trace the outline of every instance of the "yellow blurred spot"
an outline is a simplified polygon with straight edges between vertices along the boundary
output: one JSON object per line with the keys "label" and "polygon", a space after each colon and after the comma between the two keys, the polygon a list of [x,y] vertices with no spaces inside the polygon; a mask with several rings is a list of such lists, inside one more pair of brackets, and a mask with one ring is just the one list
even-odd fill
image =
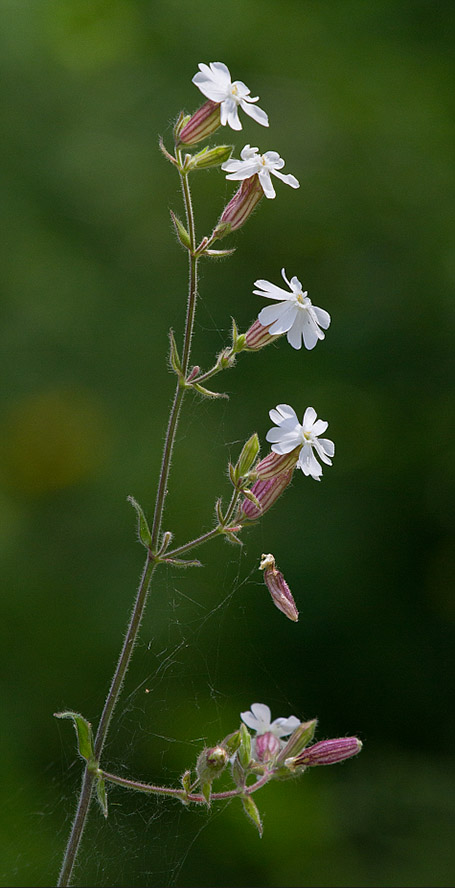
{"label": "yellow blurred spot", "polygon": [[37,495],[69,487],[93,474],[105,460],[108,440],[106,416],[102,406],[90,392],[66,390],[54,390],[40,393],[23,399],[14,406],[2,434],[2,469],[3,481],[11,488],[33,495]]}

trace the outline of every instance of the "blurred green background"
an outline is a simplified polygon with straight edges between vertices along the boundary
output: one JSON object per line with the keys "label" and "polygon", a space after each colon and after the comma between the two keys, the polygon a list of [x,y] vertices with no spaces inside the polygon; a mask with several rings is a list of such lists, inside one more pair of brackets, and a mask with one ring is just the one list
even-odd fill
{"label": "blurred green background", "polygon": [[[455,878],[453,737],[454,543],[454,287],[453,62],[455,7],[452,0],[236,0],[228,4],[168,0],[1,0],[0,42],[2,138],[1,389],[2,726],[1,885],[54,885],[75,805],[81,772],[70,723],[53,720],[52,712],[75,708],[97,723],[143,562],[127,494],[152,509],[166,418],[174,384],[165,362],[169,326],[181,335],[186,287],[186,259],[171,230],[168,209],[182,213],[177,177],[157,149],[159,134],[171,146],[173,122],[179,110],[194,111],[203,99],[191,82],[199,62],[225,61],[235,79],[243,79],[271,117],[268,132],[243,115],[243,133],[221,132],[239,151],[246,142],[280,152],[302,185],[296,193],[278,182],[276,201],[263,201],[249,224],[229,240],[235,257],[203,267],[193,359],[206,368],[228,340],[231,315],[244,330],[263,305],[251,291],[258,276],[279,283],[280,267],[299,276],[314,302],[332,313],[332,327],[313,353],[295,353],[284,340],[256,355],[245,356],[216,383],[230,401],[187,401],[179,431],[165,521],[180,543],[211,526],[214,499],[229,492],[225,465],[255,429],[265,443],[270,407],[288,401],[300,415],[309,404],[327,421],[338,452],[319,485],[300,475],[274,509],[245,535],[244,551],[218,541],[201,552],[206,566],[199,571],[162,571],[155,585],[104,759],[107,768],[145,780],[174,782],[195,760],[203,740],[213,744],[238,725],[239,713],[255,701],[268,702],[275,716],[319,717],[319,738],[357,734],[366,743],[361,757],[334,768],[312,770],[300,781],[268,787],[257,799],[265,820],[262,841],[234,803],[209,815],[112,789],[108,822],[93,809],[82,848],[75,884],[211,886],[450,886]],[[193,179],[198,232],[207,233],[234,190],[220,171],[213,171]],[[257,567],[261,552],[274,552],[300,607],[301,622],[292,625],[272,605]]]}

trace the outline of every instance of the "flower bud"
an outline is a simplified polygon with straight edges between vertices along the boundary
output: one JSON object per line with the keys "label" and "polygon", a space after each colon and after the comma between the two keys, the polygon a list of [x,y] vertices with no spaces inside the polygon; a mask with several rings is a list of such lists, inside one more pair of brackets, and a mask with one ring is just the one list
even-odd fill
{"label": "flower bud", "polygon": [[204,748],[197,759],[196,767],[196,771],[201,784],[212,782],[215,778],[219,776],[226,766],[229,760],[228,752],[221,746],[217,746],[212,748]]}
{"label": "flower bud", "polygon": [[298,611],[295,602],[282,573],[276,568],[273,554],[262,555],[260,566],[260,570],[264,570],[264,580],[271,595],[273,601],[277,608],[281,611],[291,620],[295,622],[298,621]]}
{"label": "flower bud", "polygon": [[243,447],[236,466],[235,471],[239,478],[246,475],[252,467],[259,452],[260,447],[259,440],[257,433],[254,433],[248,440]]}
{"label": "flower bud", "polygon": [[268,762],[275,758],[275,757],[281,748],[280,740],[270,731],[256,736],[254,743],[255,759],[261,762]]}
{"label": "flower bud", "polygon": [[183,125],[180,129],[176,127],[176,136],[181,144],[192,145],[206,138],[221,125],[220,112],[220,104],[208,100],[188,119],[182,121]]}
{"label": "flower bud", "polygon": [[272,335],[269,333],[270,325],[266,326],[262,325],[257,318],[245,334],[245,348],[249,350],[259,350],[279,338],[284,334]]}
{"label": "flower bud", "polygon": [[232,146],[220,145],[213,148],[206,147],[201,151],[194,155],[192,157],[188,165],[188,170],[194,170],[205,169],[221,165],[224,162],[229,159],[232,152]]}
{"label": "flower bud", "polygon": [[270,451],[268,455],[262,460],[258,464],[254,470],[259,480],[267,480],[295,468],[301,447],[300,445],[289,453],[280,455]]}
{"label": "flower bud", "polygon": [[317,718],[306,722],[302,722],[291,735],[282,749],[277,759],[277,764],[283,764],[288,758],[295,757],[312,741],[317,724]]}
{"label": "flower bud", "polygon": [[269,479],[256,481],[251,488],[251,492],[260,504],[260,509],[252,502],[245,498],[242,503],[241,508],[241,512],[248,520],[254,520],[260,517],[270,509],[292,480],[293,470],[289,470]]}
{"label": "flower bud", "polygon": [[292,770],[299,767],[305,766],[309,767],[311,766],[326,765],[337,763],[358,754],[362,748],[362,743],[357,737],[349,737],[345,738],[333,739],[319,742],[304,750],[296,757],[286,760],[286,766]]}
{"label": "flower bud", "polygon": [[257,175],[256,174],[244,180],[240,187],[225,208],[213,233],[214,237],[221,238],[243,226],[264,194]]}

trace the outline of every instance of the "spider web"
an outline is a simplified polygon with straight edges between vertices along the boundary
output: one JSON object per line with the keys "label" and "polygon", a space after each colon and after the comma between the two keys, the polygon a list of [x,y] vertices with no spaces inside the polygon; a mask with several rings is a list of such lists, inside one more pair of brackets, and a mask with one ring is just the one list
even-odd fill
{"label": "spider web", "polygon": [[[260,525],[253,531],[260,540],[252,547],[247,535],[244,548],[226,544],[214,555],[214,546],[200,551],[205,565],[202,582],[200,569],[163,569],[153,586],[126,682],[112,720],[102,762],[107,771],[146,782],[176,786],[185,768],[192,768],[203,745],[213,745],[239,726],[239,713],[253,702],[225,679],[225,652],[233,631],[247,644],[245,668],[267,675],[268,686],[276,688],[281,704],[287,699],[275,671],[248,638],[249,592],[260,585],[262,594],[268,595],[258,570],[259,553],[263,550],[262,529]],[[204,832],[218,836],[218,822],[228,808],[238,805],[238,819],[244,816],[237,801],[217,803],[209,812],[202,806],[185,807],[176,800],[140,794],[110,785],[108,789],[109,816],[106,822],[93,802],[73,878],[73,884],[172,886],[194,884],[188,871]],[[80,761],[67,761],[68,770],[59,776],[59,811],[69,812],[61,826],[62,850],[66,842],[79,785],[73,774],[80,769]],[[182,438],[190,437],[193,424],[208,422],[208,404],[204,401],[184,416]],[[221,407],[217,436],[219,444],[226,442],[226,406]],[[214,330],[223,345],[228,333],[217,328],[203,301],[202,308],[208,317],[208,329]],[[215,584],[215,593],[200,596],[198,587]],[[236,454],[244,441],[231,441],[226,447]],[[62,737],[62,757],[70,757],[66,738]],[[199,732],[194,730],[195,715],[200,714]]]}

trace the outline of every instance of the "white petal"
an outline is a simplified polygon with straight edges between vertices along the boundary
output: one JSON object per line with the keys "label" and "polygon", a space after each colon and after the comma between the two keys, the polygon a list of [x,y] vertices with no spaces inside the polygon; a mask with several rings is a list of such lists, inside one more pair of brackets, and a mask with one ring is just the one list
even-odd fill
{"label": "white petal", "polygon": [[[309,351],[314,348],[319,338],[318,333],[318,328],[311,321],[311,319],[306,312],[306,317],[304,318],[304,322],[302,326],[302,333],[305,346]],[[322,338],[325,334],[321,334]]]}
{"label": "white petal", "polygon": [[216,77],[218,81],[231,84],[231,77],[230,72],[228,68],[224,63],[218,62],[210,63],[210,68]]}
{"label": "white petal", "polygon": [[285,303],[274,307],[279,310],[279,315],[270,331],[271,335],[279,335],[288,331],[294,324],[296,316],[296,309],[293,304]]}
{"label": "white petal", "polygon": [[303,419],[303,425],[307,431],[308,427],[313,425],[317,417],[317,413],[313,407],[307,407]]}
{"label": "white petal", "polygon": [[268,164],[270,164],[273,169],[281,169],[285,164],[285,162],[276,151],[267,151],[263,156]]}
{"label": "white petal", "polygon": [[[243,81],[236,80],[232,83],[232,87],[236,87],[239,101],[245,99],[250,94],[250,90]],[[260,97],[256,97],[253,100],[256,100]],[[249,101],[252,100],[250,97]]]}
{"label": "white petal", "polygon": [[259,149],[256,147],[252,147],[248,144],[240,151],[240,156],[242,160],[250,160],[255,157],[258,161],[258,153]]}
{"label": "white petal", "polygon": [[279,443],[283,440],[285,436],[280,427],[274,427],[268,431],[266,435],[266,440],[270,443]]}
{"label": "white petal", "polygon": [[263,168],[258,173],[259,179],[265,195],[268,199],[275,198],[276,194],[275,190],[272,183],[269,171]]}
{"label": "white petal", "polygon": [[253,294],[261,296],[271,299],[283,300],[287,301],[292,298],[290,293],[271,283],[263,280],[255,280],[255,286],[260,287],[267,292],[261,292],[261,290],[253,290]]}
{"label": "white petal", "polygon": [[285,420],[293,420],[295,424],[298,424],[298,420],[297,416],[295,412],[291,406],[286,404],[278,404],[276,409],[272,409],[269,413],[270,418],[273,422],[277,424],[281,424]]}
{"label": "white petal", "polygon": [[240,713],[242,720],[247,726],[253,730],[259,730],[260,724],[258,721],[250,711]]}
{"label": "white petal", "polygon": [[[245,113],[248,115],[258,123],[264,126],[269,126],[268,115],[261,109],[257,105],[250,104],[244,99],[240,101],[240,104]],[[247,101],[251,102],[251,98]]]}
{"label": "white petal", "polygon": [[[228,174],[225,178],[232,180],[243,180],[251,177],[257,173],[257,163],[253,161],[237,161],[238,166],[236,170]],[[229,161],[225,163],[230,163]],[[221,166],[224,167],[224,164]]]}
{"label": "white petal", "polygon": [[293,276],[290,282],[290,286],[293,291],[294,292],[298,292],[298,293],[302,292],[303,288],[301,283],[297,277]]}
{"label": "white petal", "polygon": [[335,452],[335,446],[334,442],[329,439],[320,439],[319,442],[323,450],[329,457],[333,457]]}
{"label": "white petal", "polygon": [[318,436],[322,434],[327,430],[328,426],[328,422],[320,420],[317,420],[314,424],[312,429],[313,435]]}
{"label": "white petal", "polygon": [[262,724],[264,732],[269,730],[271,719],[271,711],[267,704],[255,703],[251,707],[251,711],[258,721]]}
{"label": "white petal", "polygon": [[298,463],[304,474],[307,476],[311,475],[315,480],[319,480],[319,476],[322,475],[322,469],[315,457],[311,445],[305,444],[300,453]]}
{"label": "white petal", "polygon": [[300,350],[302,345],[302,328],[300,319],[297,314],[295,321],[293,325],[289,330],[287,334],[287,339],[291,346],[296,350]]}
{"label": "white petal", "polygon": [[326,311],[313,305],[313,310],[316,316],[318,324],[324,329],[327,329],[331,322],[331,318],[330,314]]}
{"label": "white petal", "polygon": [[289,185],[295,189],[300,187],[300,184],[296,177],[291,174],[282,174],[275,169],[271,172],[285,183]]}
{"label": "white petal", "polygon": [[278,718],[273,721],[271,725],[271,732],[278,737],[283,737],[292,733],[300,724],[300,720],[293,716],[286,718]]}
{"label": "white petal", "polygon": [[[238,131],[242,129],[242,125],[239,118],[238,113],[238,108],[236,103],[229,101],[227,120],[228,124],[233,130]],[[224,106],[228,102],[221,104],[221,110]]]}
{"label": "white petal", "polygon": [[[298,440],[294,439],[291,439],[275,443],[273,443],[271,447],[272,451],[279,455],[285,455],[290,453],[302,442]],[[266,438],[267,441],[267,435]]]}
{"label": "white petal", "polygon": [[[264,308],[259,312],[258,317],[259,322],[264,326],[268,326],[279,320],[280,318],[286,310],[286,304],[275,304]],[[280,330],[277,335],[282,332],[286,332],[286,330]],[[278,332],[275,331],[273,335]]]}

